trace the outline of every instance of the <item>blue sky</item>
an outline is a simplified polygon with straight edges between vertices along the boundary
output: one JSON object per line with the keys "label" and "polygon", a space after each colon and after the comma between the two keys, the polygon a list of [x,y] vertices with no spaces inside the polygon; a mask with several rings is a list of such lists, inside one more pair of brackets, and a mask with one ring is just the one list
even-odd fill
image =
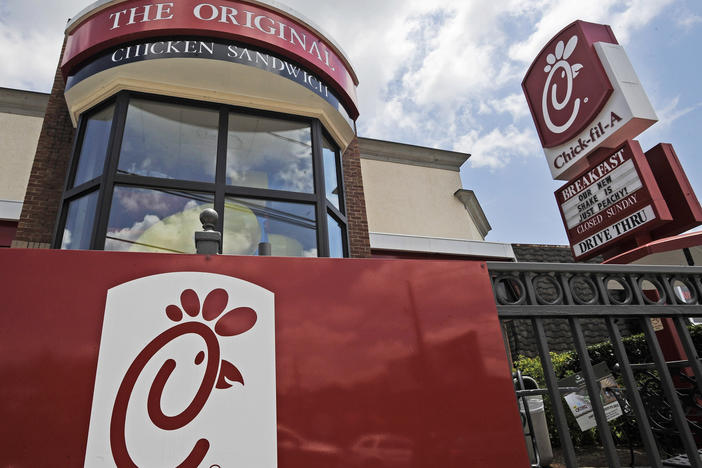
{"label": "blue sky", "polygon": [[[520,86],[524,73],[543,45],[563,27],[576,19],[609,24],[626,50],[661,120],[639,137],[645,151],[659,142],[672,142],[696,192],[702,197],[702,165],[696,137],[702,132],[702,51],[702,3],[698,0],[594,0],[587,3],[575,0],[438,0],[430,3],[423,0],[356,0],[352,2],[309,0],[284,0],[286,4],[310,18],[333,37],[348,54],[360,78],[359,94],[361,113],[358,132],[363,136],[471,153],[473,158],[461,169],[464,187],[475,191],[493,228],[486,240],[501,242],[564,244],[568,243],[552,192],[563,184],[552,180]],[[45,91],[50,89],[66,20],[86,6],[90,1],[3,0],[0,5],[0,86]]]}

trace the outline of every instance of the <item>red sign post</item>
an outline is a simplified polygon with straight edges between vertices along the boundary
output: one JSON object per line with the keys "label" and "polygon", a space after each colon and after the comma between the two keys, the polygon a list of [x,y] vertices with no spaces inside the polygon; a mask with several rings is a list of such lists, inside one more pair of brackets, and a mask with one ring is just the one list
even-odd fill
{"label": "red sign post", "polygon": [[702,210],[671,146],[661,144],[644,154],[638,142],[632,140],[658,119],[622,47],[618,44],[610,27],[576,20],[560,32],[544,47],[527,72],[522,85],[554,179],[569,180],[555,194],[575,259],[585,260],[601,254],[609,258],[638,247],[656,238],[678,234],[702,222]]}
{"label": "red sign post", "polygon": [[[557,34],[544,48],[529,69],[522,85],[554,179],[569,180],[567,184],[555,192],[574,258],[583,261],[602,253],[606,260],[625,261],[632,252],[654,240],[679,234],[702,223],[702,210],[671,145],[660,144],[644,155],[638,142],[631,140],[657,121],[657,117],[623,49],[618,44],[609,26],[576,21]],[[670,359],[684,359],[677,337],[672,331],[672,323],[669,319],[662,334],[664,347],[673,351],[665,356]]]}

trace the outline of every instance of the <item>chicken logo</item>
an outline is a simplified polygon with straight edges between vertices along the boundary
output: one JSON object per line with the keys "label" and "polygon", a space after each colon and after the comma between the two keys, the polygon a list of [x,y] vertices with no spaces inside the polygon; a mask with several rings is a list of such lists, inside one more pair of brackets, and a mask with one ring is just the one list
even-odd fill
{"label": "chicken logo", "polygon": [[[225,389],[231,387],[230,381],[244,384],[243,376],[233,364],[226,360],[220,360],[220,348],[217,335],[224,336],[233,336],[246,332],[254,326],[257,316],[255,310],[248,308],[237,308],[226,313],[217,322],[213,330],[207,325],[200,322],[190,321],[173,326],[151,341],[136,358],[128,370],[119,388],[113,410],[110,430],[110,434],[113,456],[119,467],[137,467],[129,455],[125,438],[125,420],[130,397],[136,382],[149,361],[164,347],[181,336],[191,334],[201,338],[207,351],[199,351],[193,360],[196,365],[202,365],[206,358],[205,370],[200,386],[194,398],[188,407],[176,416],[166,416],[161,407],[161,400],[166,383],[176,367],[176,363],[172,358],[163,363],[149,391],[147,408],[150,419],[158,427],[164,430],[174,430],[182,428],[192,421],[203,408],[215,386],[219,389]],[[200,304],[197,294],[189,288],[181,294],[182,311],[178,306],[171,305],[166,308],[166,315],[174,322],[182,322],[184,315],[182,309],[190,316],[196,318],[200,313]],[[202,308],[202,318],[207,321],[212,321],[221,315],[228,301],[228,296],[225,290],[217,289],[209,293]],[[178,465],[184,468],[197,467],[205,456],[209,448],[209,440],[200,439],[184,462]]]}
{"label": "chicken logo", "polygon": [[[561,125],[554,124],[550,115],[550,108],[561,111],[568,105],[573,97],[574,81],[583,67],[580,63],[571,65],[568,60],[577,46],[578,37],[574,34],[565,45],[563,41],[558,42],[553,53],[549,53],[547,57],[547,64],[544,70],[548,74],[542,97],[542,111],[547,128],[552,132],[559,134],[569,129],[577,118],[581,103],[581,98],[576,98],[573,102],[573,108],[572,113],[566,122]],[[560,78],[565,80],[565,92],[559,92],[557,84],[553,84],[554,78],[560,73]],[[562,98],[558,99],[560,94]]]}
{"label": "chicken logo", "polygon": [[614,89],[593,44],[598,42],[617,43],[613,33],[608,26],[576,21],[561,31],[547,43],[530,67],[522,83],[523,89],[544,148],[553,148],[572,140],[595,118],[608,101]]}
{"label": "chicken logo", "polygon": [[174,273],[145,278],[112,289],[108,294],[85,466],[150,467],[177,466],[185,468],[221,466],[275,466],[276,442],[273,295],[260,287],[230,277],[200,273]]}

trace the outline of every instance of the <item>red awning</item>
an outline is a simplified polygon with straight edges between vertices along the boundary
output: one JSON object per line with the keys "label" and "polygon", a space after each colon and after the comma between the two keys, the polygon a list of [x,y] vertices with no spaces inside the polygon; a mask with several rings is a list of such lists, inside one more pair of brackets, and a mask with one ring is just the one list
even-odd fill
{"label": "red awning", "polygon": [[604,262],[604,264],[628,264],[632,263],[647,264],[682,265],[689,265],[684,249],[689,249],[689,254],[695,265],[702,265],[702,231],[698,231],[679,235],[662,239],[656,240],[637,248],[611,258]]}

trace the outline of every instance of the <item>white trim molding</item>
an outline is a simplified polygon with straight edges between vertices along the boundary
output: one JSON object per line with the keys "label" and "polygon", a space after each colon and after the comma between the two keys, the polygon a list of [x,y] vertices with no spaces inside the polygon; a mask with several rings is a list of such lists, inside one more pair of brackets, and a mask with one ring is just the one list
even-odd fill
{"label": "white trim molding", "polygon": [[420,253],[451,255],[458,255],[476,257],[487,260],[517,261],[511,244],[455,239],[439,238],[383,233],[369,233],[372,250],[392,251],[397,252]]}
{"label": "white trim molding", "polygon": [[0,113],[12,114],[43,118],[45,114],[50,94],[45,93],[15,89],[0,87]]}
{"label": "white trim molding", "polygon": [[492,230],[492,228],[483,210],[478,201],[474,191],[470,190],[460,189],[454,193],[454,196],[462,202],[470,216],[473,222],[483,238]]}
{"label": "white trim molding", "polygon": [[423,147],[401,143],[358,137],[361,158],[402,164],[413,165],[459,172],[462,165],[470,158],[470,154],[456,152]]}
{"label": "white trim molding", "polygon": [[23,205],[23,203],[19,201],[0,200],[0,220],[7,221],[19,221]]}

